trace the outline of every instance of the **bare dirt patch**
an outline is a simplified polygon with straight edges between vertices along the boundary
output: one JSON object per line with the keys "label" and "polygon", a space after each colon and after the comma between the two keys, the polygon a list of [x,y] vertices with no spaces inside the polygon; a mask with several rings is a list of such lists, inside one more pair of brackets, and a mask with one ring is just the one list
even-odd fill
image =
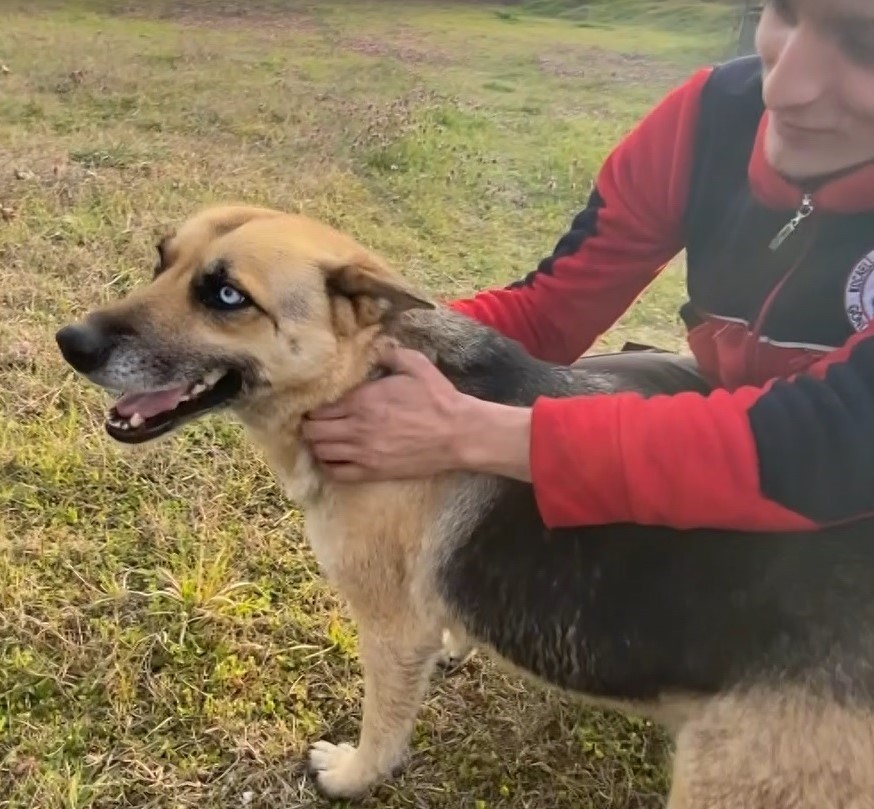
{"label": "bare dirt patch", "polygon": [[127,16],[155,20],[164,20],[187,25],[215,28],[226,28],[244,25],[250,28],[269,28],[278,27],[284,30],[313,31],[319,30],[318,23],[308,11],[306,4],[294,4],[275,2],[244,3],[240,2],[205,2],[201,0],[183,0],[176,2],[158,0],[152,3],[126,2],[112,8],[111,12],[118,16]]}
{"label": "bare dirt patch", "polygon": [[449,64],[454,60],[447,52],[439,49],[410,41],[393,41],[388,39],[365,37],[359,37],[343,40],[343,47],[353,52],[370,56],[395,59],[408,64],[420,64],[443,65]]}
{"label": "bare dirt patch", "polygon": [[411,31],[382,31],[380,36],[339,36],[326,25],[318,20],[306,3],[289,3],[264,1],[248,4],[233,2],[206,3],[201,0],[186,0],[175,2],[160,1],[147,6],[141,2],[128,2],[112,9],[114,15],[167,21],[183,25],[217,29],[241,27],[279,33],[310,33],[321,34],[328,40],[333,40],[338,50],[379,58],[389,58],[408,64],[446,65],[454,60],[447,51],[424,42]]}
{"label": "bare dirt patch", "polygon": [[557,77],[615,81],[624,85],[652,85],[656,83],[668,85],[681,81],[686,75],[688,71],[647,55],[636,53],[614,52],[595,47],[553,49],[550,53],[537,56],[537,65],[544,73]]}

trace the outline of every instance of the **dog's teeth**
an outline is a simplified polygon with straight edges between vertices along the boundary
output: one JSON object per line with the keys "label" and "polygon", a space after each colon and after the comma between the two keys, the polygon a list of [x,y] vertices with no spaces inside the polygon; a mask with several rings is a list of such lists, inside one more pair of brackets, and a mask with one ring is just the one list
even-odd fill
{"label": "dog's teeth", "polygon": [[180,402],[185,402],[190,400],[191,396],[187,393],[180,397]]}
{"label": "dog's teeth", "polygon": [[139,413],[137,412],[130,418],[129,423],[130,427],[137,428],[143,425],[145,421],[144,417]]}
{"label": "dog's teeth", "polygon": [[204,383],[199,382],[192,387],[190,394],[192,396],[197,396],[207,390],[207,385],[203,384]]}
{"label": "dog's teeth", "polygon": [[208,387],[212,387],[223,377],[223,372],[219,370],[213,370],[208,373],[204,378],[205,383]]}
{"label": "dog's teeth", "polygon": [[122,428],[125,426],[125,422],[119,418],[110,418],[109,423],[114,427],[118,428]]}

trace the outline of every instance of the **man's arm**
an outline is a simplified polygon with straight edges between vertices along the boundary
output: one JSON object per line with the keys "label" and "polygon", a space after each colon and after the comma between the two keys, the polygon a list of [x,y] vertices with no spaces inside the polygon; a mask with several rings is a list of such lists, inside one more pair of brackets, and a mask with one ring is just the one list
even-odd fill
{"label": "man's arm", "polygon": [[520,342],[532,355],[551,362],[569,363],[580,357],[625,311],[633,301],[684,246],[682,223],[688,190],[700,93],[711,71],[703,68],[664,98],[610,154],[598,174],[586,207],[575,217],[568,232],[559,241],[552,255],[541,261],[536,271],[506,288],[484,291],[468,299],[453,301],[450,306]]}
{"label": "man's arm", "polygon": [[706,396],[691,392],[645,399],[635,394],[536,400],[530,415],[530,472],[541,514],[550,527],[627,522],[666,525],[681,528],[703,527],[771,531],[810,529],[874,513],[874,327],[867,329],[799,375],[731,392],[718,390]]}

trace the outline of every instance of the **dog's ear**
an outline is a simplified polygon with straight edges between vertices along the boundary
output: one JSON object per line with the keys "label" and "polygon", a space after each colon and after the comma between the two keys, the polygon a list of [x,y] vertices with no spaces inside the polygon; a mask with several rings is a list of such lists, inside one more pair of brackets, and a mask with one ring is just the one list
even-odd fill
{"label": "dog's ear", "polygon": [[391,318],[409,309],[435,309],[434,303],[426,299],[398,278],[364,259],[341,263],[325,268],[326,285],[330,296],[347,301],[351,308],[358,326],[365,327]]}

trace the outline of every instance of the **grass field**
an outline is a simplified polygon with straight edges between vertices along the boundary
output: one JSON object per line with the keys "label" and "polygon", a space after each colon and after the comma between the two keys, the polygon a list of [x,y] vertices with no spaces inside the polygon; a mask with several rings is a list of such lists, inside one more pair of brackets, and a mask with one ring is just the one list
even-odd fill
{"label": "grass field", "polygon": [[[299,530],[299,515],[233,425],[205,420],[152,452],[120,452],[102,432],[103,397],[66,371],[53,344],[54,329],[80,312],[148,278],[161,229],[208,201],[236,199],[304,211],[347,229],[435,292],[448,297],[518,277],[550,250],[586,196],[592,176],[609,148],[667,88],[730,47],[731,23],[723,6],[698,0],[604,0],[577,7],[552,1],[490,8],[474,3],[252,2],[239,14],[233,2],[0,2],[0,558],[0,808],[299,807],[320,805],[301,769],[307,744],[323,735],[346,739],[356,732],[361,694],[354,633],[341,604],[324,585]],[[510,677],[476,658],[462,671],[437,678],[421,715],[410,768],[365,803],[372,807],[657,807],[665,796],[665,739],[645,722],[581,708]],[[666,271],[599,347],[631,337],[680,346],[681,264]]]}

